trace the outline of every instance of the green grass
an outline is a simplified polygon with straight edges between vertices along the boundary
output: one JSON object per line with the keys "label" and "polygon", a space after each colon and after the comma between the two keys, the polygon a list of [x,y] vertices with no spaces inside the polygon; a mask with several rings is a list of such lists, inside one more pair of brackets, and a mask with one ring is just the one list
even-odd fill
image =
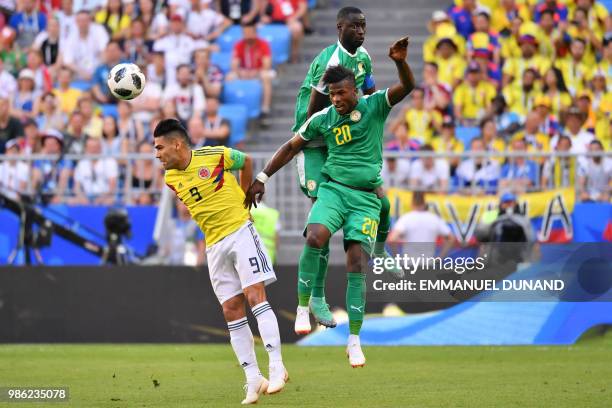
{"label": "green grass", "polygon": [[[291,379],[285,390],[278,395],[261,397],[260,405],[274,407],[463,407],[612,407],[612,331],[605,336],[593,337],[569,347],[366,347],[367,366],[362,369],[350,369],[342,348],[332,347],[309,348],[284,346],[284,357]],[[243,396],[243,376],[229,345],[0,345],[0,386],[70,386],[70,403],[38,404],[0,404],[13,407],[69,406],[74,407],[215,407],[238,406]],[[262,352],[257,355],[263,369],[267,373],[267,356]]]}

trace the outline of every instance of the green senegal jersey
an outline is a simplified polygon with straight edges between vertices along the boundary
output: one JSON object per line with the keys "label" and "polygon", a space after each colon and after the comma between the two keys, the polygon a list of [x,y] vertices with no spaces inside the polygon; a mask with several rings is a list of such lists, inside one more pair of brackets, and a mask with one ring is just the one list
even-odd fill
{"label": "green senegal jersey", "polygon": [[383,135],[384,125],[391,108],[388,98],[388,88],[360,98],[357,105],[353,111],[345,115],[340,115],[332,105],[312,115],[297,132],[302,138],[308,141],[322,137],[328,149],[328,156],[321,172],[332,179],[351,186],[372,189],[382,185],[382,180],[380,174],[382,166]]}
{"label": "green senegal jersey", "polygon": [[[326,95],[328,94],[327,87],[322,83],[322,78],[327,68],[331,66],[340,65],[352,70],[355,75],[357,88],[363,91],[374,87],[375,83],[372,74],[372,64],[370,56],[364,47],[360,47],[356,50],[355,54],[351,54],[338,42],[324,49],[313,61],[310,66],[307,74],[298,92],[295,110],[295,121],[292,131],[297,132],[301,126],[306,121],[308,108],[311,92],[311,88],[315,88],[319,92]],[[314,141],[308,144],[312,147],[318,143]],[[318,144],[323,146],[323,142],[319,139]]]}

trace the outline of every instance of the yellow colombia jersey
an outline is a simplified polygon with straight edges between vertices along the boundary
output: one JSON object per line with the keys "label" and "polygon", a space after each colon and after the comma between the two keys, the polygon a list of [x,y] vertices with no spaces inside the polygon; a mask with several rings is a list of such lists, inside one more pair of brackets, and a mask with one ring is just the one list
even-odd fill
{"label": "yellow colombia jersey", "polygon": [[216,147],[205,147],[192,151],[191,162],[185,170],[172,169],[165,172],[165,182],[176,194],[187,207],[193,218],[205,235],[206,245],[209,247],[240,228],[250,217],[248,210],[243,207],[243,202],[245,195],[234,176],[230,171],[242,168],[245,156],[242,152],[222,146]]}

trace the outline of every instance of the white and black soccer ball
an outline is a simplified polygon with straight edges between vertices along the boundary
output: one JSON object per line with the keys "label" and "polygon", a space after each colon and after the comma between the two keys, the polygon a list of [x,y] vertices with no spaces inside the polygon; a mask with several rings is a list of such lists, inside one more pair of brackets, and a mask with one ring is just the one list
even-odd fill
{"label": "white and black soccer ball", "polygon": [[122,63],[114,66],[110,71],[107,80],[107,84],[112,94],[118,99],[129,100],[133,99],[141,94],[144,89],[146,81],[145,76],[137,65],[130,63]]}

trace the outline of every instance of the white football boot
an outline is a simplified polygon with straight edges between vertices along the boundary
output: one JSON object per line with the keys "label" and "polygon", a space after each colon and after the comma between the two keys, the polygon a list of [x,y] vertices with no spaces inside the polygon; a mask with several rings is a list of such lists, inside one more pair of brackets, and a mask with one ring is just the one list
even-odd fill
{"label": "white football boot", "polygon": [[267,388],[266,394],[274,394],[280,392],[288,381],[289,379],[289,375],[282,362],[280,363],[271,364],[269,370],[269,384]]}
{"label": "white football boot", "polygon": [[307,306],[303,307],[298,305],[297,309],[295,322],[294,329],[296,334],[301,335],[305,335],[311,333],[311,328],[309,307]]}
{"label": "white football boot", "polygon": [[362,367],[365,365],[366,359],[361,348],[359,336],[355,335],[349,335],[349,339],[346,351],[348,359],[350,364],[353,368]]}
{"label": "white football boot", "polygon": [[266,392],[268,388],[269,383],[267,379],[260,375],[255,380],[247,382],[244,387],[246,391],[246,396],[242,403],[243,405],[254,404],[258,402],[259,396]]}

